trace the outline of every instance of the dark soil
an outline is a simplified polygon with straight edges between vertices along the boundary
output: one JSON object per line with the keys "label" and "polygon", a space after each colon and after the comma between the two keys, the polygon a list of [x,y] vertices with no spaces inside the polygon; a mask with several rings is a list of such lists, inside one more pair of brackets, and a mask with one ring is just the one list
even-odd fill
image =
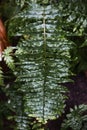
{"label": "dark soil", "polygon": [[79,106],[77,105],[83,104],[87,104],[87,76],[86,78],[85,74],[81,73],[82,74],[79,74],[76,76],[72,78],[74,82],[69,83],[65,83],[65,86],[68,88],[69,92],[68,97],[69,97],[67,101],[66,100],[66,105],[65,112],[59,119],[53,120],[49,120],[47,124],[47,126],[49,129],[50,130],[60,130],[61,128],[61,124],[66,117],[66,114],[69,113],[70,108],[72,108],[76,105]]}
{"label": "dark soil", "polygon": [[74,82],[73,83],[69,83],[65,84],[69,90],[70,92],[69,99],[67,101],[67,105],[74,104],[72,105],[86,104],[87,104],[87,77],[83,74],[82,73],[80,74],[75,77],[73,77]]}

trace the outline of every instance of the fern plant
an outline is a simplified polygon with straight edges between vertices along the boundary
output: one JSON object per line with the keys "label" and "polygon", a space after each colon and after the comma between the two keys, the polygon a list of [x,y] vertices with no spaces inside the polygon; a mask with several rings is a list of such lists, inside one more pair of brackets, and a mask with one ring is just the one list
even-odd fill
{"label": "fern plant", "polygon": [[[72,46],[72,42],[69,42],[65,37],[65,33],[62,29],[62,22],[59,10],[57,10],[61,8],[61,5],[56,6],[42,2],[42,4],[37,4],[37,1],[30,1],[26,4],[28,4],[27,8],[26,8],[20,13],[10,20],[8,28],[9,32],[8,31],[9,37],[14,36],[21,36],[18,46],[23,50],[21,54],[19,54],[15,53],[20,62],[17,62],[16,65],[17,65],[15,73],[17,77],[17,78],[14,85],[13,85],[11,94],[9,92],[10,97],[11,96],[11,103],[15,110],[16,110],[18,118],[21,116],[22,119],[22,114],[25,113],[29,116],[35,117],[39,118],[39,120],[47,121],[49,119],[54,119],[59,116],[60,116],[62,112],[64,112],[66,96],[65,95],[67,89],[63,86],[60,84],[65,82],[70,81],[69,76],[71,73],[69,70],[69,66],[70,56],[69,51]],[[12,98],[12,94],[14,95]],[[13,97],[17,97],[14,99]],[[14,92],[13,90],[14,87]],[[20,106],[19,104],[20,101]]]}
{"label": "fern plant", "polygon": [[62,2],[62,6],[63,5],[61,9],[62,15],[63,24],[64,22],[65,26],[62,27],[64,31],[65,31],[67,35],[66,34],[67,39],[73,42],[73,47],[70,52],[72,61],[71,64],[71,68],[75,73],[79,73],[79,72],[87,70],[87,61],[86,63],[87,59],[86,57],[87,51],[87,42],[86,37],[87,33],[86,29],[87,31],[87,9],[85,4],[85,0],[84,1],[80,0],[79,1],[79,2],[75,0],[72,0],[71,4],[69,1],[64,4],[64,2]]}
{"label": "fern plant", "polygon": [[67,118],[62,125],[62,129],[60,130],[65,130],[73,128],[71,129],[74,130],[86,130],[87,128],[86,126],[87,122],[87,115],[85,115],[85,113],[87,110],[87,105],[81,104],[83,105],[75,106],[73,110],[71,107],[70,112],[71,113],[67,114]]}
{"label": "fern plant", "polygon": [[15,68],[15,66],[14,59],[12,53],[13,50],[15,50],[11,47],[7,47],[3,52],[2,56],[3,60],[1,61],[0,70],[0,86],[6,85],[4,83],[5,75],[3,71],[3,66],[1,65],[6,64],[7,66],[7,68],[8,66],[10,71],[10,68],[13,72]]}
{"label": "fern plant", "polygon": [[4,50],[3,55],[4,56],[2,56],[8,67],[12,70],[16,69],[15,68],[15,65],[12,53],[13,49],[12,47],[8,47]]}
{"label": "fern plant", "polygon": [[0,68],[0,85],[4,86],[3,85],[4,83],[3,76],[3,72],[1,66]]}
{"label": "fern plant", "polygon": [[[70,81],[69,76],[71,75],[70,68],[70,51],[73,44],[76,50],[77,49],[75,44],[70,40],[70,36],[76,35],[80,36],[84,33],[83,26],[86,26],[85,19],[84,17],[82,21],[79,21],[82,19],[77,18],[78,13],[77,6],[73,12],[73,7],[69,1],[67,0],[66,4],[60,1],[57,5],[55,0],[53,5],[51,0],[24,0],[20,1],[14,0],[18,7],[20,7],[20,12],[11,18],[8,22],[8,32],[9,38],[14,37],[20,37],[20,40],[18,44],[19,49],[14,53],[17,58],[15,65],[16,65],[15,71],[14,66],[13,60],[11,56],[11,48],[7,48],[3,54],[4,58],[6,62],[14,71],[15,76],[17,77],[13,84],[5,89],[6,93],[10,98],[7,104],[11,110],[15,111],[16,115],[14,117],[17,124],[17,129],[23,130],[34,129],[40,129],[36,123],[32,125],[32,129],[28,121],[31,116],[39,119],[39,121],[46,121],[49,119],[53,119],[59,116],[64,112],[66,98],[65,94],[68,90],[60,84]],[[78,57],[73,57],[74,62],[78,62]],[[70,116],[72,119],[72,112]],[[68,6],[68,11],[66,10]],[[84,21],[84,24],[81,22]],[[76,22],[76,24],[72,23]],[[9,60],[11,63],[10,65]],[[77,11],[77,13],[74,12]]]}

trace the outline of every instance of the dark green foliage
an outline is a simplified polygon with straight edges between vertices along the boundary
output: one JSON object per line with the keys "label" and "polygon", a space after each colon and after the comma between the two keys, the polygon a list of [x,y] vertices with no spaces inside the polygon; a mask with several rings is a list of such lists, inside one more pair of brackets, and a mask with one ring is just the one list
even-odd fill
{"label": "dark green foliage", "polygon": [[8,20],[9,19],[15,15],[19,10],[19,7],[18,9],[17,5],[14,0],[10,1],[12,0],[6,0],[1,2],[0,3],[0,16],[3,20],[4,21]]}
{"label": "dark green foliage", "polygon": [[63,12],[63,16],[62,18],[65,24],[65,26],[63,26],[63,30],[66,32],[66,36],[68,40],[73,41],[74,45],[73,43],[73,49],[71,49],[71,57],[72,61],[71,64],[72,64],[71,68],[75,73],[79,72],[84,71],[87,69],[87,64],[86,60],[87,48],[86,36],[87,30],[86,32],[87,28],[87,16],[86,18],[87,12],[86,5],[84,3],[85,1],[74,1],[68,4],[63,5],[64,10],[61,12]]}
{"label": "dark green foliage", "polygon": [[[15,130],[43,130],[44,124],[38,122],[45,122],[49,119],[54,119],[60,116],[64,111],[65,105],[65,101],[67,98],[66,93],[68,90],[62,84],[71,81],[69,77],[73,74],[70,69],[74,70],[72,69],[77,65],[81,66],[79,72],[82,66],[84,68],[82,63],[87,61],[85,59],[86,57],[84,52],[84,48],[86,45],[86,23],[87,19],[85,14],[84,16],[84,10],[86,14],[84,2],[80,1],[81,7],[77,1],[67,2],[65,3],[62,1],[42,0],[44,1],[38,0],[24,0],[20,1],[14,0],[13,3],[11,1],[1,4],[1,10],[6,8],[11,11],[12,14],[5,14],[5,19],[9,18],[7,22],[8,35],[11,43],[11,39],[19,38],[17,42],[16,39],[13,44],[18,46],[15,48],[8,48],[4,51],[3,56],[6,63],[13,71],[16,78],[14,81],[9,83],[9,88],[7,84],[3,90],[9,98],[9,100],[6,105],[12,112],[15,112],[14,116],[9,116],[8,119],[14,119],[16,123]],[[0,71],[0,80],[1,86],[3,82],[3,78],[2,71]],[[69,121],[74,117],[71,111]],[[13,54],[16,60],[14,62]],[[14,2],[14,8],[12,6]],[[2,11],[3,15],[5,13]],[[78,116],[76,114],[76,119]],[[80,118],[83,120],[83,117]],[[78,111],[79,114],[79,110]]]}
{"label": "dark green foliage", "polygon": [[1,66],[0,69],[0,85],[1,85],[5,84],[3,82],[3,72]]}
{"label": "dark green foliage", "polygon": [[[11,101],[10,105],[16,110],[16,114],[18,119],[23,122],[23,115],[25,115],[39,118],[39,120],[43,121],[47,121],[47,119],[54,119],[60,115],[64,112],[65,104],[65,99],[67,98],[64,94],[66,93],[67,89],[63,86],[60,84],[70,81],[69,76],[71,73],[69,69],[70,65],[69,66],[70,57],[69,50],[70,50],[72,46],[72,42],[68,41],[65,36],[65,32],[62,29],[63,23],[58,8],[62,8],[60,4],[57,8],[53,5],[45,5],[43,6],[38,4],[34,2],[33,2],[21,12],[9,21],[8,31],[9,37],[14,36],[20,36],[20,40],[18,44],[20,48],[20,54],[18,50],[15,53],[16,57],[20,60],[16,63],[17,67],[14,73],[17,77],[16,81],[8,91]],[[26,124],[25,127],[19,128],[22,129],[28,129]],[[18,127],[20,127],[20,122],[18,122]]]}
{"label": "dark green foliage", "polygon": [[87,122],[87,115],[83,115],[86,114],[87,109],[87,105],[78,105],[80,106],[75,106],[74,109],[70,109],[70,114],[67,114],[67,118],[62,125],[63,128],[60,130],[65,130],[69,129],[76,130],[86,130],[87,128],[86,124]]}

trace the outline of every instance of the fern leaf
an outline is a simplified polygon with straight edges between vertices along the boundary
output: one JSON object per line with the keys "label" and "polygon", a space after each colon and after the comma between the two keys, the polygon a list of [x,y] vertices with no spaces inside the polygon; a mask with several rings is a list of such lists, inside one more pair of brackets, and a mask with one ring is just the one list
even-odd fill
{"label": "fern leaf", "polygon": [[[58,116],[64,111],[65,105],[65,101],[66,97],[64,94],[66,93],[67,89],[63,86],[60,84],[70,80],[68,78],[70,74],[69,69],[69,64],[70,56],[69,51],[72,43],[65,38],[65,34],[63,30],[62,29],[62,21],[58,11],[58,9],[51,5],[46,6],[42,6],[38,4],[34,3],[21,13],[19,13],[17,17],[13,19],[12,20],[10,25],[9,26],[9,33],[12,34],[19,36],[20,34],[21,38],[18,46],[24,50],[18,57],[20,61],[21,62],[17,62],[18,66],[16,69],[17,78],[14,87],[14,88],[18,89],[13,93],[16,93],[16,97],[18,96],[17,100],[18,99],[22,98],[22,105],[23,103],[22,110],[29,116],[36,117],[40,119],[45,121],[49,119],[54,119]],[[14,26],[17,22],[17,28],[14,29]],[[22,96],[19,98],[20,92]],[[15,103],[14,99],[12,99]]]}
{"label": "fern leaf", "polygon": [[0,84],[1,86],[4,85],[3,73],[1,66],[0,68]]}
{"label": "fern leaf", "polygon": [[7,65],[10,69],[14,70],[15,67],[13,58],[12,54],[13,48],[12,47],[8,47],[4,50],[3,55],[4,61],[5,61]]}

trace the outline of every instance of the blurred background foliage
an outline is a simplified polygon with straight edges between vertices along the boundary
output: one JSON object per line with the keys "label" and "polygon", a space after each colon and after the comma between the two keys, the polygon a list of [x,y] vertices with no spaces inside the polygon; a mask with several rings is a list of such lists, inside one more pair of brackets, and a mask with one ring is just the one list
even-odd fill
{"label": "blurred background foliage", "polygon": [[[68,91],[65,86],[62,85],[63,83],[71,81],[70,76],[71,76],[87,69],[87,62],[86,58],[87,48],[86,49],[87,43],[86,37],[87,27],[87,17],[86,0],[66,0],[66,2],[59,0],[4,0],[0,2],[0,15],[6,27],[8,35],[9,41],[12,47],[8,48],[4,51],[3,56],[5,62],[11,71],[11,76],[9,73],[9,69],[7,72],[3,72],[0,68],[0,83],[1,87],[0,92],[1,93],[0,98],[0,110],[1,119],[0,127],[2,130],[6,129],[7,130],[13,129],[11,130],[43,130],[44,125],[43,124],[47,122],[48,119],[56,119],[64,113],[65,103],[66,98],[67,100],[66,92]],[[2,96],[5,98],[3,100]],[[6,128],[3,127],[6,126]]]}

